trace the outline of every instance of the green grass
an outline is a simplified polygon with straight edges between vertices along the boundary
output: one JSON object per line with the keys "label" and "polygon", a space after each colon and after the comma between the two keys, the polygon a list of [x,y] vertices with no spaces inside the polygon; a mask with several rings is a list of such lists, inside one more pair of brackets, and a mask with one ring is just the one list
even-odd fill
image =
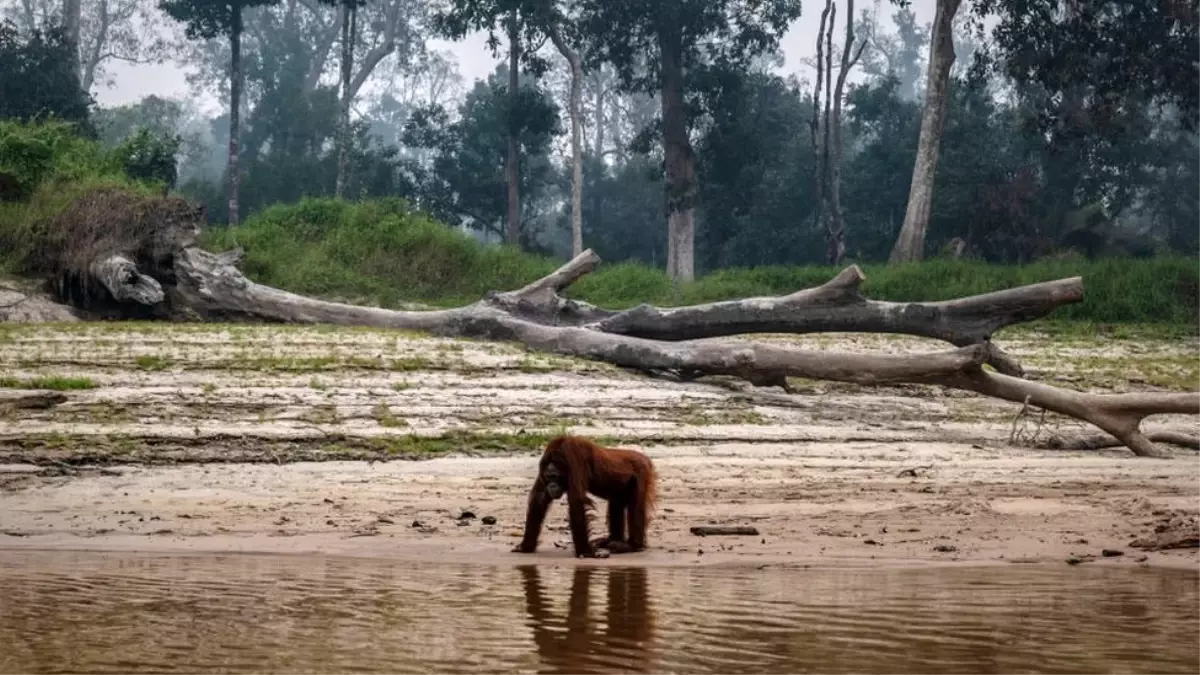
{"label": "green grass", "polygon": [[243,270],[255,280],[303,294],[378,302],[386,307],[412,301],[446,305],[475,301],[488,290],[512,288],[553,270],[554,261],[522,254],[512,248],[481,246],[471,238],[409,209],[402,199],[389,199],[350,203],[329,199],[307,199],[297,204],[275,206],[251,216],[235,230],[219,229],[206,232],[206,243],[216,251],[241,245],[247,252]]}
{"label": "green grass", "polygon": [[172,364],[171,360],[165,357],[157,355],[140,355],[135,358],[135,364],[139,370],[154,371],[162,371],[170,368]]}
{"label": "green grass", "polygon": [[[329,199],[310,199],[294,205],[272,207],[248,218],[235,232],[222,228],[205,234],[208,245],[218,251],[238,244],[246,249],[245,271],[254,280],[303,294],[396,307],[413,301],[444,308],[476,301],[490,290],[512,290],[553,270],[561,261],[517,252],[506,246],[482,246],[467,236],[409,210],[402,199],[350,203]],[[1172,325],[1194,334],[1200,321],[1200,260],[1186,257],[1160,257],[1151,259],[1049,260],[1021,266],[937,259],[921,263],[896,266],[864,264],[863,292],[868,298],[900,302],[943,300],[1080,275],[1085,282],[1085,300],[1053,312],[1050,322]],[[637,263],[604,264],[568,289],[568,296],[618,310],[644,302],[667,306],[787,293],[827,282],[841,269],[823,266],[777,266],[720,270],[687,284],[674,285],[662,271]]]}
{"label": "green grass", "polygon": [[0,388],[19,389],[39,389],[59,391],[85,390],[98,388],[96,383],[88,378],[74,377],[48,376],[33,378],[21,379],[9,376],[0,376]]}

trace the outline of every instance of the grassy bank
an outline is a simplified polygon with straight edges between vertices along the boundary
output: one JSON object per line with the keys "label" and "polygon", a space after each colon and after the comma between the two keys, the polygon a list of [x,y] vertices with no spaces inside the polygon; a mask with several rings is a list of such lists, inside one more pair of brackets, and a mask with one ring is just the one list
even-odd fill
{"label": "grassy bank", "polygon": [[[247,251],[245,270],[254,280],[303,294],[396,307],[408,301],[449,307],[476,300],[489,290],[514,289],[553,270],[561,261],[521,253],[510,248],[480,245],[469,237],[413,211],[400,199],[349,203],[328,199],[313,199],[260,211],[235,230],[221,229],[207,233],[208,245],[219,250],[241,244]],[[70,207],[106,188],[136,193],[149,202],[162,193],[158,182],[132,179],[123,149],[105,150],[98,143],[78,137],[69,125],[54,123],[28,125],[0,121],[0,272],[40,275],[53,270],[52,259],[74,244],[117,235],[141,214],[151,223],[159,216],[136,201],[134,214],[99,208],[73,219],[64,217]],[[1200,265],[1195,258],[1172,257],[1143,260],[1059,260],[1014,267],[943,259],[906,266],[863,265],[867,278],[863,291],[871,298],[896,301],[942,300],[1076,275],[1085,278],[1086,301],[1055,311],[1052,320],[1085,324],[1156,324],[1195,332],[1200,321]],[[824,283],[839,270],[820,266],[720,270],[688,284],[674,286],[661,270],[634,263],[608,264],[569,288],[570,296],[615,309],[642,303],[675,305],[753,296],[783,294]]]}
{"label": "grassy bank", "polygon": [[[218,250],[238,244],[246,249],[245,271],[254,280],[300,293],[396,306],[407,301],[447,307],[474,301],[490,290],[516,288],[552,270],[560,262],[499,247],[485,246],[407,209],[401,200],[349,204],[321,199],[268,209],[248,219],[237,231],[217,230],[208,233],[208,243]],[[1200,300],[1200,265],[1195,258],[1165,257],[1153,259],[1065,260],[1014,266],[944,260],[902,266],[862,265],[867,278],[863,291],[873,299],[897,301],[942,300],[1072,276],[1083,276],[1086,290],[1084,302],[1062,308],[1053,314],[1053,320],[1102,324],[1161,324],[1195,331]],[[823,283],[837,273],[838,268],[781,266],[722,270],[676,288],[661,270],[634,263],[606,264],[571,287],[568,295],[610,308],[624,308],[643,302],[672,305],[786,293]]]}
{"label": "grassy bank", "polygon": [[[117,189],[150,197],[161,193],[161,185],[134,180],[124,171],[122,149],[106,150],[97,142],[80,137],[71,124],[52,121],[30,124],[0,120],[0,271],[15,274],[41,272],[46,260],[46,251],[59,251],[62,241],[55,241],[50,223],[79,198],[100,189]],[[109,223],[96,222],[97,231],[104,229]]]}

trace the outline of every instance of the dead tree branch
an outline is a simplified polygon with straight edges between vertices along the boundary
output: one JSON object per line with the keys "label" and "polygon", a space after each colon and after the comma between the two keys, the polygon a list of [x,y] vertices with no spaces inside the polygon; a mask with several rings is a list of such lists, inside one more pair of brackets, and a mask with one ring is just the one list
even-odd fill
{"label": "dead tree branch", "polygon": [[[1052,435],[1034,444],[1034,447],[1042,449],[1075,450],[1095,450],[1124,446],[1123,442],[1108,434],[1102,433],[1075,437],[1068,437],[1057,435]],[[1192,436],[1184,433],[1165,431],[1145,433],[1146,438],[1153,443],[1167,444],[1196,450],[1200,450],[1200,437]]]}
{"label": "dead tree branch", "polygon": [[866,277],[858,266],[853,264],[824,285],[783,296],[750,298],[676,308],[660,308],[644,304],[597,322],[596,330],[659,340],[684,340],[752,333],[868,332],[906,334],[943,340],[957,346],[988,344],[988,363],[1002,373],[1021,376],[1020,365],[989,342],[992,335],[1005,326],[1045,316],[1061,305],[1082,301],[1084,288],[1080,277],[1040,283],[950,301],[926,303],[903,303],[867,300],[859,290]]}

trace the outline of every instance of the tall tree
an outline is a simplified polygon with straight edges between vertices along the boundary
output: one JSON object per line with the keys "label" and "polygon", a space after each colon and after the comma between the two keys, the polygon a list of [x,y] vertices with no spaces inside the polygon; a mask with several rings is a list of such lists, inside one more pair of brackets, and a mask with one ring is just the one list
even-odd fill
{"label": "tall tree", "polygon": [[[78,55],[81,47],[80,34],[82,8],[80,0],[63,0],[63,9],[62,22],[66,36],[66,40],[73,55]],[[78,58],[74,61],[78,68]],[[77,70],[77,77],[82,74]]]}
{"label": "tall tree", "polygon": [[926,90],[918,148],[913,170],[909,198],[902,227],[889,258],[890,263],[917,261],[923,260],[926,232],[932,206],[934,179],[938,162],[941,138],[945,125],[951,69],[955,59],[953,39],[953,20],[963,0],[937,0],[927,72]]}
{"label": "tall tree", "polygon": [[172,41],[171,31],[165,30],[164,19],[153,4],[135,0],[0,0],[0,15],[12,18],[23,31],[71,23],[70,39],[76,43],[75,52],[77,59],[76,72],[85,91],[91,91],[95,85],[109,83],[106,65],[114,61],[133,63],[147,63],[159,61]]}
{"label": "tall tree", "polygon": [[[520,246],[522,215],[520,196],[521,170],[520,162],[521,128],[519,111],[521,103],[519,76],[521,68],[540,75],[549,65],[537,55],[537,49],[532,46],[545,37],[541,32],[542,26],[536,22],[527,20],[530,9],[523,0],[453,0],[448,8],[434,15],[434,26],[440,34],[456,40],[475,31],[486,31],[488,35],[487,45],[498,56],[500,41],[496,31],[503,31],[507,38],[508,76],[507,97],[509,112],[509,119],[506,141],[505,181],[507,198],[505,238],[510,245]],[[531,48],[523,48],[524,43]]]}
{"label": "tall tree", "polygon": [[775,49],[782,34],[800,14],[800,0],[580,0],[583,32],[596,48],[596,59],[614,64],[626,88],[657,92],[661,101],[662,137],[665,165],[668,230],[667,272],[675,280],[688,281],[694,278],[695,209],[696,197],[696,156],[688,134],[692,116],[687,100],[689,71],[703,62],[740,64],[757,55]]}
{"label": "tall tree", "polygon": [[92,102],[90,95],[80,87],[77,75],[76,62],[64,29],[60,26],[50,26],[43,30],[35,28],[23,35],[12,21],[0,21],[0,119],[17,119],[25,121],[51,116],[77,124],[86,131],[92,130],[89,115]]}
{"label": "tall tree", "polygon": [[578,47],[572,44],[578,42],[576,26],[570,22],[563,7],[552,0],[531,0],[527,4],[527,12],[533,21],[546,34],[557,50],[567,62],[570,75],[570,84],[568,102],[568,114],[571,126],[571,149],[572,183],[571,211],[572,257],[579,255],[583,251],[582,219],[583,160],[582,155],[582,98],[583,76],[582,62]]}
{"label": "tall tree", "polygon": [[507,13],[506,26],[509,43],[508,85],[507,90],[509,107],[505,169],[507,190],[506,235],[507,243],[519,247],[520,243],[521,210],[520,203],[520,139],[515,114],[519,101],[519,66],[521,50],[520,21],[519,9],[514,7]]}
{"label": "tall tree", "polygon": [[833,99],[833,115],[828,121],[833,131],[832,146],[829,158],[830,223],[828,228],[826,261],[832,265],[840,265],[846,252],[845,239],[845,216],[841,199],[842,168],[844,149],[842,111],[846,81],[850,72],[861,58],[868,41],[856,37],[854,25],[854,0],[847,0],[845,39],[843,46],[835,88],[832,93]]}
{"label": "tall tree", "polygon": [[337,138],[337,168],[335,182],[335,196],[339,198],[344,197],[349,161],[350,129],[350,112],[353,95],[352,86],[354,51],[357,41],[357,20],[359,7],[366,5],[368,0],[321,0],[327,4],[338,4],[341,22],[340,97],[339,120]]}
{"label": "tall tree", "polygon": [[863,54],[863,72],[877,79],[893,74],[899,79],[899,91],[910,100],[920,100],[921,88],[920,79],[930,38],[930,27],[917,23],[915,14],[909,7],[900,7],[891,15],[896,32],[873,31],[871,39],[871,48]]}
{"label": "tall tree", "polygon": [[212,39],[222,36],[228,37],[230,49],[229,74],[230,103],[228,176],[229,186],[229,226],[236,226],[239,219],[238,190],[239,179],[238,168],[238,134],[241,92],[243,80],[241,57],[241,40],[243,29],[243,10],[249,7],[276,4],[280,0],[160,0],[159,7],[174,19],[185,24],[187,35],[190,39]]}
{"label": "tall tree", "polygon": [[507,238],[506,162],[509,130],[516,124],[522,158],[520,179],[522,194],[526,195],[520,243],[533,243],[531,208],[556,180],[548,154],[554,137],[561,133],[559,108],[527,75],[519,90],[517,108],[512,108],[509,99],[508,68],[501,64],[486,82],[478,80],[458,109],[458,119],[453,122],[444,107],[435,106],[415,111],[406,124],[405,145],[427,149],[432,156],[428,169],[413,167],[420,184],[420,207],[447,221]]}

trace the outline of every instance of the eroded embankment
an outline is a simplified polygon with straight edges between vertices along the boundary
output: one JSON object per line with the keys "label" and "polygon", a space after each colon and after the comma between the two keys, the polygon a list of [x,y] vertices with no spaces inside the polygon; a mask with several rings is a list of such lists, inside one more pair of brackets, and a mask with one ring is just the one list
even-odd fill
{"label": "eroded embankment", "polygon": [[[1190,450],[1165,461],[1135,459],[1125,451],[1073,452],[1034,450],[1009,441],[1017,435],[1092,431],[1059,416],[1014,421],[1017,405],[935,387],[862,387],[798,381],[798,396],[731,383],[683,384],[652,380],[607,366],[531,353],[506,345],[351,329],[140,324],[9,326],[0,338],[0,385],[69,388],[67,401],[50,409],[11,409],[0,415],[0,462],[9,463],[0,480],[0,546],[307,551],[400,557],[529,559],[506,552],[519,528],[535,455],[547,436],[563,428],[642,449],[655,459],[661,476],[661,510],[652,528],[654,551],[611,561],[661,564],[793,562],[819,564],[1067,559],[1195,565],[1196,548],[1144,550],[1196,537],[1200,466]],[[1196,340],[1052,340],[1024,332],[1003,342],[1036,377],[1054,378],[1061,386],[1110,391],[1193,388],[1200,372]],[[902,352],[941,350],[939,343],[885,336],[813,336],[786,340],[807,347]],[[554,511],[542,544],[546,559],[569,561],[562,511]],[[759,537],[699,539],[687,529],[702,523],[752,524]],[[1196,419],[1163,415],[1147,427],[1196,433]],[[479,518],[458,519],[465,509]]]}

